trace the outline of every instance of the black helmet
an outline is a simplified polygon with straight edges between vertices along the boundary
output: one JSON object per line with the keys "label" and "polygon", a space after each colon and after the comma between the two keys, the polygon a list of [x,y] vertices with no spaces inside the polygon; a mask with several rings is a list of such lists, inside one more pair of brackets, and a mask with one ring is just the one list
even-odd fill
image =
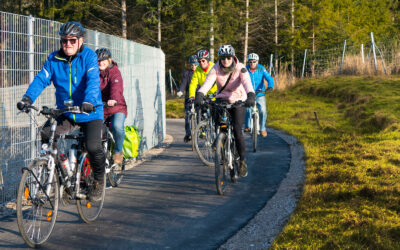
{"label": "black helmet", "polygon": [[94,52],[97,54],[98,58],[99,61],[106,60],[111,58],[111,53],[109,49],[105,48],[101,48],[99,49],[98,49]]}
{"label": "black helmet", "polygon": [[59,33],[60,36],[62,37],[67,36],[78,37],[83,37],[85,33],[85,30],[82,25],[78,22],[73,21],[69,21],[61,26]]}
{"label": "black helmet", "polygon": [[189,57],[189,64],[197,64],[198,66],[198,62],[197,57],[196,55],[193,55]]}
{"label": "black helmet", "polygon": [[208,51],[203,49],[202,49],[197,52],[197,56],[198,60],[205,59],[208,61],[209,59],[210,61],[210,55]]}

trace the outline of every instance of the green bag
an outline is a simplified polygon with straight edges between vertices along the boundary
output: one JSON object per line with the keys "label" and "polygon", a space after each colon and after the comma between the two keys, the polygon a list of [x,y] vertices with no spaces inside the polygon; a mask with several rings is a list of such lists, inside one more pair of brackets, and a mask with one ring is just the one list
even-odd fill
{"label": "green bag", "polygon": [[138,152],[140,139],[137,128],[134,126],[125,126],[125,136],[123,144],[123,155],[125,159],[135,158],[138,156]]}

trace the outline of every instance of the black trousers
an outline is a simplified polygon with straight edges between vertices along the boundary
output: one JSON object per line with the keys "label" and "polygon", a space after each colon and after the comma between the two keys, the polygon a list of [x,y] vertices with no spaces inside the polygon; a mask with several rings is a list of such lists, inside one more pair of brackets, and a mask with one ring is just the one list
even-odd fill
{"label": "black trousers", "polygon": [[[240,160],[245,160],[245,141],[242,129],[244,122],[246,111],[246,107],[242,106],[236,106],[230,109],[229,108],[229,113],[232,119],[233,125],[233,131],[235,139],[236,145],[237,150],[240,157]],[[214,117],[216,122],[220,121],[219,120],[219,116],[221,115],[218,111],[214,111],[215,115]],[[217,99],[217,102],[225,102],[225,100],[223,100]]]}
{"label": "black trousers", "polygon": [[233,127],[236,144],[236,147],[238,151],[240,158],[240,160],[245,160],[245,141],[242,129],[244,122],[246,112],[246,108],[242,106],[240,107],[235,107],[229,110],[229,112],[232,118],[233,123]]}
{"label": "black trousers", "polygon": [[[94,176],[95,180],[103,180],[105,171],[105,155],[102,144],[102,134],[104,129],[103,120],[96,120],[83,123],[75,123],[64,116],[61,116],[57,121],[56,134],[62,135],[79,128],[82,127],[84,136],[84,140],[88,153],[89,159],[93,168]],[[47,121],[41,132],[42,143],[48,143],[50,136],[50,130],[51,124]]]}

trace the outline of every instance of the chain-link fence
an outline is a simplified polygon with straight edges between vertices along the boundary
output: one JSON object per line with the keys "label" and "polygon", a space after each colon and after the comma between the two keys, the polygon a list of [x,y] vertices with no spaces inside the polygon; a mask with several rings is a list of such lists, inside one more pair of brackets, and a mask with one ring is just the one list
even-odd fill
{"label": "chain-link fence", "polygon": [[[37,120],[38,124],[43,125],[44,119],[33,114],[29,117],[25,114],[17,114],[16,103],[20,100],[37,73],[41,70],[43,64],[50,53],[60,48],[60,42],[58,31],[62,23],[3,12],[0,12],[0,215],[6,211],[6,204],[15,199],[21,171],[37,153],[37,140],[38,128],[33,119]],[[139,148],[141,153],[159,144],[164,138],[166,130],[165,119],[165,54],[159,49],[140,44],[117,37],[91,30],[87,30],[85,37],[85,44],[93,50],[104,47],[111,49],[113,59],[117,62],[124,81],[124,94],[128,108],[128,116],[125,125],[136,125],[142,138]],[[39,107],[46,105],[52,108],[55,104],[54,86],[45,89],[34,105]]]}

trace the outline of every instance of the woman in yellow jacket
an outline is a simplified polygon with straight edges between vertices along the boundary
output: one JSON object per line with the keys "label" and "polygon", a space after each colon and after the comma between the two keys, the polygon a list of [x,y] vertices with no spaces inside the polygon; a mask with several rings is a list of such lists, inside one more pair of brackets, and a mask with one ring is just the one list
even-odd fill
{"label": "woman in yellow jacket", "polygon": [[[195,70],[193,74],[193,76],[189,86],[189,98],[194,99],[197,91],[203,84],[207,76],[211,69],[214,65],[214,63],[210,61],[210,56],[208,51],[202,49],[197,52],[197,56],[199,65]],[[207,93],[207,95],[213,94],[217,91],[217,87],[215,83],[214,85]]]}

